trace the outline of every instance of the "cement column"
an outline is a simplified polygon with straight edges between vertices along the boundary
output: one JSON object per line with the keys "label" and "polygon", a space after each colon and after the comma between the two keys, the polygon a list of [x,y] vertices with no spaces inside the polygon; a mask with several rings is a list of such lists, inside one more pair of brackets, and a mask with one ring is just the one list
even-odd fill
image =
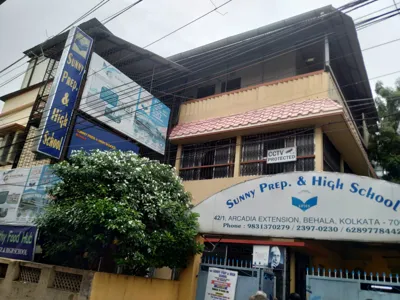
{"label": "cement column", "polygon": [[[179,280],[180,282],[179,286],[178,299],[176,300],[190,300],[195,299],[196,295],[197,283],[201,260],[201,253],[191,258],[189,262],[187,267],[181,272]],[[195,239],[200,243],[204,243],[204,239],[199,236]]]}
{"label": "cement column", "polygon": [[342,155],[340,155],[340,172],[343,173],[344,173],[344,160]]}
{"label": "cement column", "polygon": [[323,171],[323,133],[321,128],[320,127],[316,127],[315,130],[315,135],[314,139],[315,145],[315,171]]}
{"label": "cement column", "polygon": [[234,177],[239,177],[240,175],[240,171],[241,153],[241,148],[242,138],[241,136],[237,136],[236,139],[235,155],[234,168]]}
{"label": "cement column", "polygon": [[178,145],[176,156],[175,167],[177,173],[179,176],[179,171],[181,163],[182,149],[182,145]]}
{"label": "cement column", "polygon": [[293,250],[291,249],[292,250],[290,253],[290,293],[295,293],[295,278],[295,254]]}

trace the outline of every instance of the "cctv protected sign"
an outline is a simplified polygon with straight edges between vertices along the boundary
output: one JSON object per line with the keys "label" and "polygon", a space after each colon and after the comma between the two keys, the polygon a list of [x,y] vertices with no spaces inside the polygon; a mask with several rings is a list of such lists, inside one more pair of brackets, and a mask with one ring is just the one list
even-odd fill
{"label": "cctv protected sign", "polygon": [[287,147],[289,148],[284,148],[278,149],[268,150],[267,155],[267,164],[281,163],[295,161],[297,160],[297,151],[296,147]]}

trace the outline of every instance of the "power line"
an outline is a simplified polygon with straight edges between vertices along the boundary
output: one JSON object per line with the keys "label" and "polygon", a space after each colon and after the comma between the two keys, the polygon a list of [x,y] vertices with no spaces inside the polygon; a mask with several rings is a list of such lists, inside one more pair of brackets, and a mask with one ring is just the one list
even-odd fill
{"label": "power line", "polygon": [[[126,106],[122,108],[123,109],[127,108],[126,107]],[[103,123],[105,123],[104,121]]]}
{"label": "power line", "polygon": [[[375,45],[371,47],[364,49],[367,50],[372,49],[377,47],[379,45]],[[385,74],[371,79],[369,80],[372,80],[379,77],[386,76],[389,74]],[[94,120],[101,115],[97,116],[91,116],[91,119]],[[119,109],[120,110],[122,110],[127,108],[130,106],[124,106]],[[141,102],[142,103],[151,100],[151,98],[149,98]],[[385,45],[389,43],[390,42],[384,42],[386,43],[382,43],[382,45]],[[91,113],[88,111],[87,111],[83,113],[89,114]],[[40,136],[36,136],[31,139],[39,138],[38,137]],[[95,107],[91,109],[94,110],[99,107]],[[295,99],[291,99],[287,101],[292,101]],[[104,123],[107,125],[107,122],[103,122],[105,121],[101,122]],[[125,97],[127,98],[131,96],[129,95]],[[14,123],[15,121],[15,120],[11,122],[9,123]],[[179,95],[175,95],[175,96],[180,97]],[[7,124],[2,124],[2,126],[3,126]],[[125,93],[126,94],[130,93],[129,92]],[[135,103],[132,105],[136,105],[136,103]],[[396,74],[398,72],[397,70]],[[360,82],[355,83],[356,84]],[[317,93],[315,94],[320,94],[318,93]],[[368,98],[367,98],[365,99],[370,99]],[[356,100],[354,101],[359,101],[357,100]],[[128,115],[128,114],[129,113],[125,114]],[[122,97],[121,100],[123,99]],[[390,74],[392,74],[391,72]],[[88,98],[87,96],[86,98]],[[364,98],[363,100],[365,100]],[[349,101],[351,101],[350,99]],[[77,124],[79,124],[78,122]]]}
{"label": "power line", "polygon": [[[81,16],[73,22],[58,33],[57,35],[59,35],[69,28],[73,26],[75,24],[88,16],[106,4],[106,3],[110,1],[111,0],[102,0],[88,11]],[[6,70],[18,63],[20,61],[24,59],[24,58],[28,56],[26,54],[10,65],[0,71],[0,74],[4,72]],[[21,67],[27,63],[26,61],[25,63],[13,69],[5,74],[3,74],[0,78]],[[39,45],[43,45],[49,40],[54,37],[50,37],[47,39]],[[27,71],[23,72],[26,73],[26,72]]]}

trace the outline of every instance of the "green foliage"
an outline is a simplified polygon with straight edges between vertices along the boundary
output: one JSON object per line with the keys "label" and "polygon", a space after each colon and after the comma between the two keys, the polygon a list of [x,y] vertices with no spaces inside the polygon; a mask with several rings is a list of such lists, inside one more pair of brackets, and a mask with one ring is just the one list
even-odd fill
{"label": "green foliage", "polygon": [[380,165],[385,171],[384,179],[395,182],[400,183],[400,137],[399,133],[400,113],[400,80],[396,80],[395,88],[385,87],[383,86],[382,82],[377,82],[375,90],[378,95],[376,102],[380,120],[377,132],[372,137],[370,144],[370,157]]}
{"label": "green foliage", "polygon": [[115,264],[124,266],[124,270],[130,270],[130,274],[138,274],[149,267],[184,267],[189,257],[202,251],[202,247],[195,240],[198,226],[197,215],[191,212],[191,197],[184,190],[181,180],[175,173],[173,168],[145,158],[141,158],[132,152],[109,151],[96,151],[89,154],[82,151],[72,156],[69,162],[65,161],[53,166],[54,173],[63,180],[48,192],[54,199],[45,212],[36,222],[40,229],[44,252],[53,262],[76,267],[76,257],[87,257],[89,264],[98,264],[100,257],[104,258],[111,253],[112,260]]}

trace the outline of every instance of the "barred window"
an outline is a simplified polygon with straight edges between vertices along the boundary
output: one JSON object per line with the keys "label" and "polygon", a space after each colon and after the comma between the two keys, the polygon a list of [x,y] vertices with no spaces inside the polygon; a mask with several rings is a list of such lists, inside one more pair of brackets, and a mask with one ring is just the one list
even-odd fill
{"label": "barred window", "polygon": [[196,180],[220,178],[233,177],[235,154],[236,138],[231,138],[217,141],[209,142],[202,144],[196,144],[184,145],[182,149],[180,175],[185,180]]}
{"label": "barred window", "polygon": [[340,172],[340,154],[338,151],[326,135],[324,133],[323,140],[323,149],[324,171],[336,172]]}
{"label": "barred window", "polygon": [[[240,172],[241,176],[275,174],[284,172],[299,171],[314,171],[314,128],[305,128],[274,133],[268,133],[242,137],[241,161]],[[292,162],[269,164],[266,163],[267,151],[269,150],[289,147],[293,147],[297,146],[297,161]]]}

